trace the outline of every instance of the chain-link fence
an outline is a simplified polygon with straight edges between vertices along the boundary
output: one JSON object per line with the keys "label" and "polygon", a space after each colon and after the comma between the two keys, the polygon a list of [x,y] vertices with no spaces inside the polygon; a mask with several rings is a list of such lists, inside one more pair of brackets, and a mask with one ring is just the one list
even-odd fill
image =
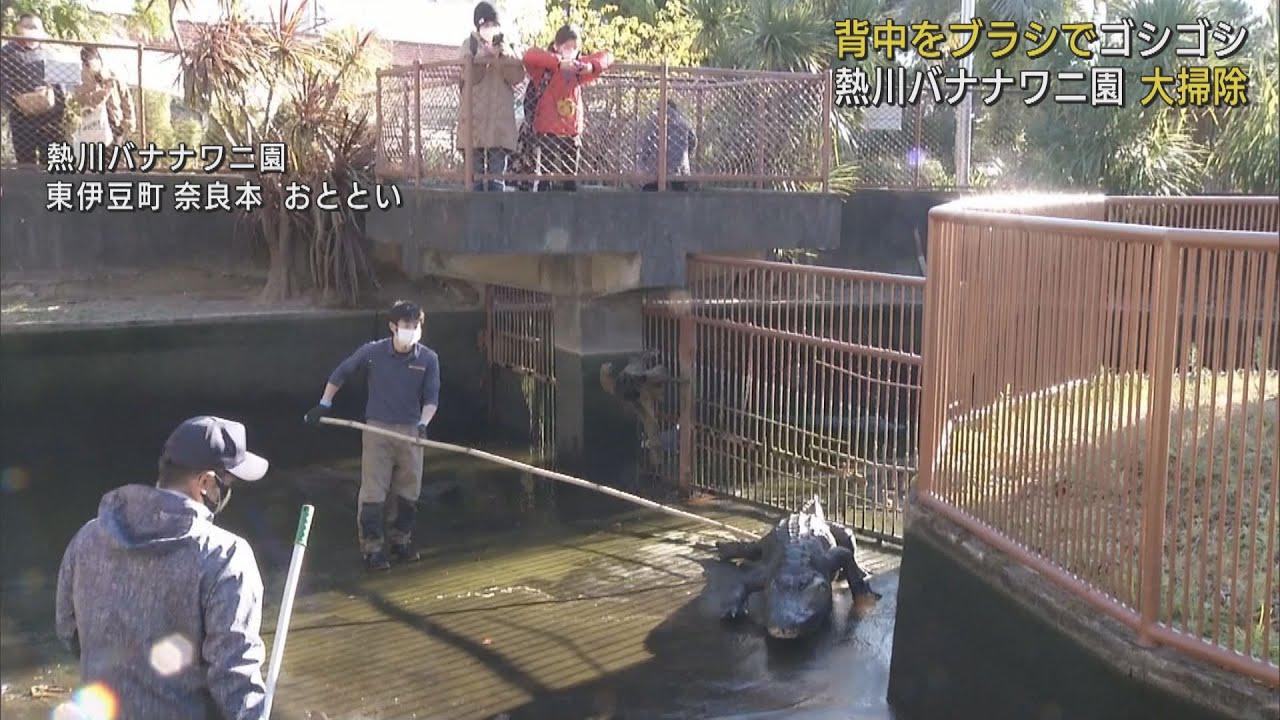
{"label": "chain-link fence", "polygon": [[[828,171],[830,139],[824,119],[829,96],[826,75],[616,65],[582,89],[584,130],[577,138],[533,133],[525,109],[527,77],[512,89],[511,106],[521,138],[504,172],[482,153],[481,144],[470,139],[471,129],[484,123],[459,121],[473,113],[505,111],[505,103],[495,110],[489,100],[473,99],[464,82],[468,67],[460,62],[440,62],[386,70],[379,74],[379,172],[382,176],[408,178],[427,184],[501,180],[512,183],[559,182],[679,189],[689,183],[820,188]],[[567,102],[544,94],[539,102]]]}
{"label": "chain-link fence", "polygon": [[206,140],[207,127],[202,114],[182,104],[181,63],[176,53],[129,44],[53,39],[32,41],[28,38],[3,36],[0,51],[0,165],[46,164],[50,144],[68,143],[74,151],[82,143],[154,145],[167,149],[181,145],[197,146]]}
{"label": "chain-link fence", "polygon": [[918,188],[923,187],[950,187],[955,185],[955,115],[951,109],[923,103],[918,105],[870,107],[837,112],[836,120],[843,140],[844,156],[838,158],[837,182],[850,187]]}

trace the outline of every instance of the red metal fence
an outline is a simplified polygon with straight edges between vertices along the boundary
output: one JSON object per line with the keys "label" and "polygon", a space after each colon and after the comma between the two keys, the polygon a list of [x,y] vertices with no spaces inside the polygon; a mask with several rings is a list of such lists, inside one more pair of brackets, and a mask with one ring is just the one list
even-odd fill
{"label": "red metal fence", "polygon": [[[494,175],[475,171],[469,135],[473,108],[466,79],[475,71],[475,64],[459,61],[414,64],[378,72],[377,112],[380,135],[377,162],[379,175],[425,182],[463,184],[465,188],[483,180],[527,181],[536,180],[628,185],[656,184],[661,190],[674,181],[825,190],[831,159],[830,73],[786,73],[616,64],[583,91],[586,121],[577,172],[509,173]],[[670,100],[679,108],[697,139],[689,149],[690,172],[668,167],[667,150],[676,133],[663,109]],[[513,92],[513,113],[524,88],[522,84]],[[520,62],[508,59],[479,62]]]}
{"label": "red metal fence", "polygon": [[902,503],[914,477],[919,366],[917,313],[922,309],[924,279],[755,260],[694,256],[688,266],[688,297],[648,301],[645,308],[646,343],[679,375],[666,397],[662,432],[670,436],[664,461],[652,470],[682,485],[729,494],[773,507],[795,510],[817,494],[829,515],[868,535],[888,539],[902,538]]}
{"label": "red metal fence", "polygon": [[523,396],[529,412],[529,436],[535,461],[544,462],[553,458],[555,443],[556,389],[553,301],[551,296],[545,293],[498,285],[488,285],[485,290],[486,323],[482,343],[487,363],[486,386],[490,395],[486,406],[492,411],[495,407],[492,395],[498,372],[510,373],[519,379]]}
{"label": "red metal fence", "polygon": [[975,198],[933,209],[930,222],[919,494],[921,501],[1135,629],[1141,642],[1165,644],[1271,683],[1280,683],[1280,620],[1277,448],[1280,443],[1280,242],[1280,200],[1273,198],[1013,198]]}

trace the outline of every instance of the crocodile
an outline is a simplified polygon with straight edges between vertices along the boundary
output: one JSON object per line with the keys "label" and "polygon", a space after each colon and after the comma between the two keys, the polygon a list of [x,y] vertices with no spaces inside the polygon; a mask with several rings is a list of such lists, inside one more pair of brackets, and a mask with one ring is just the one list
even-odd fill
{"label": "crocodile", "polygon": [[819,498],[815,496],[801,511],[782,518],[775,527],[758,540],[750,542],[719,542],[716,546],[721,561],[741,560],[746,573],[744,581],[733,590],[725,619],[747,616],[748,601],[753,593],[760,593],[759,603],[752,603],[753,613],[758,607],[760,616],[754,618],[772,638],[789,640],[810,636],[828,620],[833,604],[832,583],[842,574],[855,598],[869,596],[877,600],[882,596],[871,589],[868,574],[860,568],[855,557],[855,542],[849,530],[826,521]]}

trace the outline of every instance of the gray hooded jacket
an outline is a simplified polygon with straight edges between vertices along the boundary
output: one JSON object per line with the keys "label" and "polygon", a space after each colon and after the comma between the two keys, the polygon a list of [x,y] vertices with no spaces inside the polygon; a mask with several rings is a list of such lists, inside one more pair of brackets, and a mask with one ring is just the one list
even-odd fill
{"label": "gray hooded jacket", "polygon": [[262,718],[265,690],[261,672],[265,651],[260,632],[263,585],[248,541],[214,525],[209,510],[191,499],[152,487],[130,484],[107,493],[100,504],[98,517],[84,525],[68,546],[59,573],[56,604],[56,625],[59,638],[79,654],[82,683],[103,682],[119,699],[120,718],[228,718],[239,720]]}

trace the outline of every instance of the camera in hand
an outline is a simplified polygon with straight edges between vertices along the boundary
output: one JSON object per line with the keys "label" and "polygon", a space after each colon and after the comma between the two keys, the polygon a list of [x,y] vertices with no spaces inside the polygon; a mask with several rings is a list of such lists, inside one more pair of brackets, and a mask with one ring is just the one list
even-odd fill
{"label": "camera in hand", "polygon": [[496,48],[503,46],[504,36],[501,32],[493,36],[491,40],[491,45]]}

